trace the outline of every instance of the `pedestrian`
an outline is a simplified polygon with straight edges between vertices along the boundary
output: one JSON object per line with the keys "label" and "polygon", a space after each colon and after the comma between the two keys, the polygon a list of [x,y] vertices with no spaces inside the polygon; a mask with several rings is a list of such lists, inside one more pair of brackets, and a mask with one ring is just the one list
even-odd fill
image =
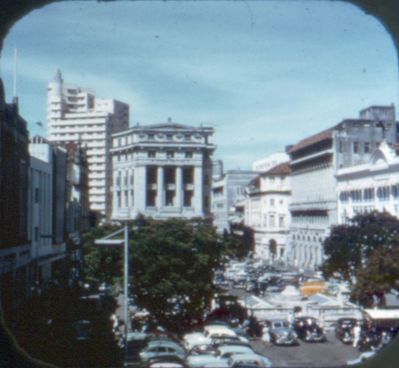
{"label": "pedestrian", "polygon": [[358,321],[353,328],[353,347],[357,347],[358,344],[360,339],[361,329],[360,324]]}

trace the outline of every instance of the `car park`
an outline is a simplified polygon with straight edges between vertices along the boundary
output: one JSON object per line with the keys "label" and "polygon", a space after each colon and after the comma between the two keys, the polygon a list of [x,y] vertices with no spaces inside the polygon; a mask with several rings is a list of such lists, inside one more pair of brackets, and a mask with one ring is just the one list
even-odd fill
{"label": "car park", "polygon": [[280,319],[266,321],[264,322],[270,336],[270,340],[273,344],[278,345],[298,345],[299,343],[297,334],[294,330],[290,325],[288,321]]}
{"label": "car park", "polygon": [[293,323],[293,327],[295,331],[300,339],[306,342],[323,342],[327,341],[326,335],[323,330],[319,325],[317,321],[314,317],[300,317],[295,319]]}

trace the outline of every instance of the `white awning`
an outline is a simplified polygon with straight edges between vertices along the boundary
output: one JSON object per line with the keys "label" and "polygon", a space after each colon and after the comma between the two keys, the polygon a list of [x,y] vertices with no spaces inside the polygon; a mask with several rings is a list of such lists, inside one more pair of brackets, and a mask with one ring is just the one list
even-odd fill
{"label": "white awning", "polygon": [[399,309],[365,309],[364,311],[366,315],[367,315],[372,319],[399,319]]}

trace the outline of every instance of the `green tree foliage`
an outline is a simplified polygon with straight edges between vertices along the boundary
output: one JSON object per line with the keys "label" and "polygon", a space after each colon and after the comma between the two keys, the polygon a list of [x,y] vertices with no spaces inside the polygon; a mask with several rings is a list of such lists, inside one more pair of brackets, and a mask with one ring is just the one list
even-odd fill
{"label": "green tree foliage", "polygon": [[118,229],[117,227],[108,226],[91,228],[91,229],[88,233],[84,234],[82,238],[83,242],[84,262],[83,272],[85,281],[95,287],[104,282],[110,284],[112,284],[122,276],[122,261],[123,253],[119,247],[99,245],[95,245],[95,240],[102,238]]}
{"label": "green tree foliage", "polygon": [[[194,318],[201,318],[208,310],[210,301],[214,293],[213,278],[215,270],[220,266],[223,246],[213,226],[207,221],[201,219],[191,220],[173,219],[158,221],[140,216],[135,220],[129,223],[129,249],[130,287],[129,291],[138,306],[149,311],[154,325],[161,325],[175,332],[184,329],[185,324]],[[93,284],[98,284],[102,282],[113,282],[122,278],[122,263],[123,251],[118,247],[94,245],[94,240],[105,236],[118,228],[107,227],[93,230],[84,237],[85,267],[86,279]]]}
{"label": "green tree foliage", "polygon": [[225,230],[223,234],[223,238],[224,250],[225,254],[231,257],[242,259],[250,255],[251,252],[254,252],[254,233],[253,229],[249,227],[242,224],[235,224],[237,225],[232,225],[230,233]]}
{"label": "green tree foliage", "polygon": [[364,305],[371,306],[374,295],[383,303],[383,294],[394,286],[399,278],[399,220],[387,213],[375,212],[357,215],[346,225],[340,225],[333,228],[330,235],[324,242],[324,247],[327,258],[322,267],[323,272],[326,277],[334,276],[350,282],[352,286],[352,297]]}
{"label": "green tree foliage", "polygon": [[138,305],[148,310],[155,321],[167,328],[175,331],[183,327],[190,319],[203,317],[204,312],[208,310],[210,301],[214,293],[213,281],[214,271],[220,264],[222,245],[213,227],[205,221],[200,219],[191,221],[176,219],[161,221],[140,218],[131,235],[131,255],[132,291]]}

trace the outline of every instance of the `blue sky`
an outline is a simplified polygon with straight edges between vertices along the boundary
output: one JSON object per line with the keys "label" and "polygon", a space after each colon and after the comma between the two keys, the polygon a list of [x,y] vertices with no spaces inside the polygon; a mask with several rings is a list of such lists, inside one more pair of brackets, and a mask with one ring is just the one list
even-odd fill
{"label": "blue sky", "polygon": [[205,1],[122,2],[69,1],[46,6],[31,13],[17,23],[6,38],[1,60],[1,74],[5,85],[8,102],[12,97],[13,48],[18,48],[18,75],[17,86],[21,113],[28,122],[31,135],[45,132],[34,123],[38,121],[46,122],[46,89],[57,68],[61,69],[65,81],[94,89],[99,97],[116,99],[129,103],[131,110],[131,123],[151,124],[166,121],[169,116],[176,122],[193,125],[205,123],[215,127],[216,158],[224,159],[226,169],[248,169],[253,161],[276,151],[283,151],[286,146],[348,118],[356,118],[360,110],[372,104],[398,104],[398,78],[396,52],[390,36],[376,19],[347,3],[324,1],[268,1],[264,2],[236,1],[219,2]]}

